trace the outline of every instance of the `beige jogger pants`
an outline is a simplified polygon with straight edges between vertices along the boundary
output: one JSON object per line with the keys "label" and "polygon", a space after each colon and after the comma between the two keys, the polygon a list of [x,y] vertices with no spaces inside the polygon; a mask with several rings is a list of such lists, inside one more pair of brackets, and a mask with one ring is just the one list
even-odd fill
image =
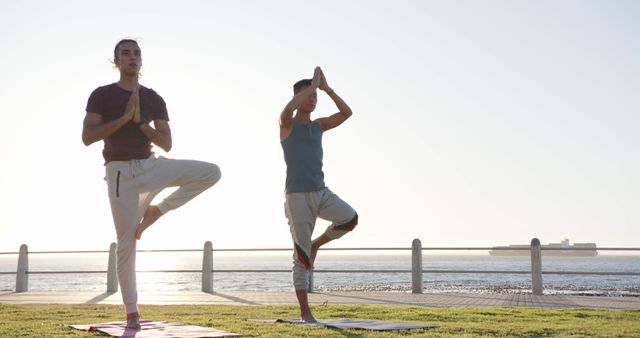
{"label": "beige jogger pants", "polygon": [[136,252],[136,242],[135,235],[136,229],[146,210],[155,196],[167,187],[180,187],[157,205],[160,211],[164,214],[181,206],[202,192],[215,184],[221,178],[221,172],[217,165],[205,162],[190,160],[178,160],[161,157],[157,158],[153,155],[147,159],[124,161],[112,161],[106,164],[106,178],[112,214],[117,234],[117,273],[123,299],[127,313],[137,312],[137,292],[135,266]]}

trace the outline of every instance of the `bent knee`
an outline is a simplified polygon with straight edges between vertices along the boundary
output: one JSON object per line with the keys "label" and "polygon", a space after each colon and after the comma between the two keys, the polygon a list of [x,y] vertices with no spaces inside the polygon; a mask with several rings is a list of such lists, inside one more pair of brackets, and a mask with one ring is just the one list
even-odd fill
{"label": "bent knee", "polygon": [[218,165],[211,163],[210,164],[209,169],[207,174],[204,179],[204,182],[208,183],[210,187],[214,185],[220,180],[221,176],[221,171]]}
{"label": "bent knee", "polygon": [[342,237],[347,233],[352,231],[358,223],[358,217],[357,212],[353,218],[349,221],[345,223],[341,224],[330,225],[325,232],[326,236],[332,239],[337,239]]}
{"label": "bent knee", "polygon": [[355,228],[358,223],[358,216],[357,212],[356,212],[353,218],[344,224],[336,225],[333,228],[333,230],[340,231],[347,231],[345,232],[351,231]]}

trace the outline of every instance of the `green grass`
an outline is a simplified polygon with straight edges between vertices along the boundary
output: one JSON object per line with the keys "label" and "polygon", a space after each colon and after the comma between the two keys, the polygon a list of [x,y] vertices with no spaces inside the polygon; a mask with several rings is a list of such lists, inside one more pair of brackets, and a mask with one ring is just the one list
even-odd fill
{"label": "green grass", "polygon": [[[299,316],[297,307],[292,305],[270,306],[192,305],[141,305],[140,309],[143,319],[161,320],[215,328],[242,334],[247,337],[386,337],[409,336],[413,337],[452,336],[480,337],[484,336],[519,337],[640,337],[640,310],[608,310],[574,309],[556,310],[518,307],[464,308],[433,308],[398,306],[354,305],[333,305],[312,307],[316,318],[339,318],[368,319],[437,324],[439,328],[381,332],[357,330],[338,330],[320,327],[294,325],[283,323],[275,324],[259,323],[245,320],[251,318],[295,318]],[[123,306],[111,305],[16,305],[0,304],[0,337],[104,337],[98,333],[89,333],[65,327],[68,324],[85,324],[123,320]]]}

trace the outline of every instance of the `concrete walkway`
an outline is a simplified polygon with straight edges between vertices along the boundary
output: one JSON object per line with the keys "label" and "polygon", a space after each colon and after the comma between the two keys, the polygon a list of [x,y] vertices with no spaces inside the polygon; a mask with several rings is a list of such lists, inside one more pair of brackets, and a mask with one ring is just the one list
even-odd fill
{"label": "concrete walkway", "polygon": [[[561,296],[555,295],[534,296],[530,294],[505,295],[499,294],[457,294],[453,293],[439,294],[416,294],[397,292],[323,292],[310,294],[309,299],[311,304],[365,304],[419,306],[440,308],[453,307],[521,306],[551,308],[636,309],[640,309],[640,297]],[[139,304],[201,304],[254,305],[297,304],[294,292],[273,292],[227,291],[215,292],[211,294],[202,292],[181,291],[177,292],[139,292]],[[15,304],[45,304],[49,303],[66,304],[122,304],[121,293],[105,293],[86,291],[32,291],[20,293],[8,291],[0,291],[0,303]]]}

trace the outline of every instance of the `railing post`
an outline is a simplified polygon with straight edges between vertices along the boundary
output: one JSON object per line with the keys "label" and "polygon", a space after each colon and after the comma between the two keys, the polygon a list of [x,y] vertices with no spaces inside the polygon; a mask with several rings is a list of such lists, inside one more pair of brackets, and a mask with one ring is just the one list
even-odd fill
{"label": "railing post", "polygon": [[309,278],[308,293],[313,293],[314,291],[314,273],[313,275],[314,270],[312,269],[310,269],[309,272]]}
{"label": "railing post", "polygon": [[16,292],[24,292],[28,291],[28,248],[26,244],[22,244],[20,247],[18,261],[16,276]]}
{"label": "railing post", "polygon": [[212,250],[213,250],[211,241],[206,241],[204,245],[203,253],[202,274],[202,292],[213,293],[213,255]]}
{"label": "railing post", "polygon": [[531,241],[531,262],[532,284],[532,295],[542,295],[543,285],[542,281],[541,254],[541,245],[539,239],[533,238]]}
{"label": "railing post", "polygon": [[421,241],[418,239],[414,239],[412,243],[412,293],[423,293],[422,272],[422,250]]}
{"label": "railing post", "polygon": [[116,265],[117,261],[116,251],[117,247],[116,243],[111,242],[109,250],[108,262],[107,281],[107,292],[118,292],[118,286],[117,269]]}

